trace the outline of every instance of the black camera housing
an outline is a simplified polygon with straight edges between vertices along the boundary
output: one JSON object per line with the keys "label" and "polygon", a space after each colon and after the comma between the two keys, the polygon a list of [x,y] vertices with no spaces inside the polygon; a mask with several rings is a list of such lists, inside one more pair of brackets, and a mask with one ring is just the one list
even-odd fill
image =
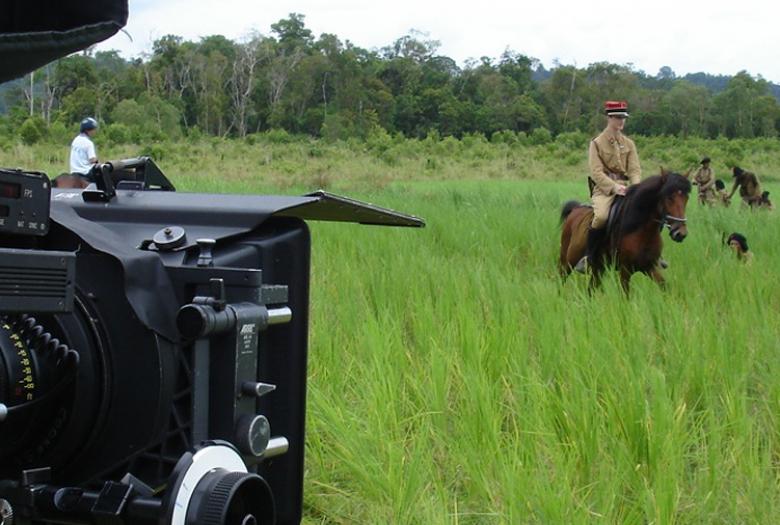
{"label": "black camera housing", "polygon": [[[133,176],[139,190],[112,190],[112,196],[95,197],[102,189],[52,190],[51,223],[46,236],[0,235],[0,254],[26,258],[29,266],[66,261],[65,288],[52,293],[50,304],[38,310],[7,309],[0,332],[0,406],[7,410],[0,427],[0,497],[23,523],[93,523],[110,514],[119,523],[177,523],[177,505],[190,513],[184,522],[201,523],[197,513],[210,508],[244,508],[250,501],[270,501],[254,519],[261,523],[299,524],[302,504],[309,284],[310,236],[304,218],[402,226],[422,226],[419,219],[323,192],[301,197],[191,194],[148,189],[142,177]],[[220,503],[204,503],[220,483],[230,485],[230,497]],[[193,478],[200,490],[193,490],[185,479],[203,466],[204,456],[209,470],[226,470],[220,475],[204,472]],[[125,169],[140,168],[151,174],[148,157],[121,161]],[[13,290],[14,296],[4,298],[0,286],[0,305],[32,292]],[[228,469],[219,462],[244,464],[246,472]],[[26,398],[14,396],[14,389],[31,386]],[[23,362],[33,363],[25,376]]]}

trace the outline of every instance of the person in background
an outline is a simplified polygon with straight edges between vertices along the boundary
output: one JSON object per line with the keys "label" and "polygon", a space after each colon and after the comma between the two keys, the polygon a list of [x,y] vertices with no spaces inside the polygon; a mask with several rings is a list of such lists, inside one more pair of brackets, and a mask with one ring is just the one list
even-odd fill
{"label": "person in background", "polygon": [[93,182],[91,172],[93,167],[98,161],[94,144],[92,138],[97,133],[98,125],[97,121],[93,117],[88,117],[80,122],[80,131],[79,135],[75,137],[71,144],[70,161],[70,173],[83,178],[89,182]]}
{"label": "person in background", "polygon": [[745,236],[739,233],[735,232],[730,234],[727,240],[728,245],[737,255],[737,259],[745,263],[750,263],[752,260],[753,254],[749,249]]}
{"label": "person in background", "polygon": [[628,185],[640,183],[641,169],[636,147],[633,141],[621,133],[629,115],[626,101],[607,101],[604,106],[607,119],[607,125],[603,132],[591,141],[589,148],[589,184],[594,215],[588,232],[586,253],[573,269],[580,273],[585,273],[589,264],[591,265],[605,234],[609,210],[616,196],[626,194]]}
{"label": "person in background", "polygon": [[701,165],[698,169],[694,177],[694,182],[698,187],[698,192],[699,202],[702,206],[706,204],[711,205],[716,201],[715,184],[715,179],[712,168],[710,166],[710,157],[704,157],[700,163]]}
{"label": "person in background", "polygon": [[769,210],[773,210],[773,205],[770,199],[769,198],[769,191],[764,191],[761,195],[761,197],[759,203],[759,207],[761,207],[765,208]]}
{"label": "person in background", "polygon": [[733,168],[734,185],[729,197],[730,198],[733,196],[737,189],[739,189],[739,193],[744,203],[752,207],[760,205],[762,191],[758,179],[754,173],[745,170],[735,165]]}
{"label": "person in background", "polygon": [[730,205],[730,198],[725,188],[725,183],[720,179],[715,180],[715,186],[718,199],[720,203],[727,207]]}

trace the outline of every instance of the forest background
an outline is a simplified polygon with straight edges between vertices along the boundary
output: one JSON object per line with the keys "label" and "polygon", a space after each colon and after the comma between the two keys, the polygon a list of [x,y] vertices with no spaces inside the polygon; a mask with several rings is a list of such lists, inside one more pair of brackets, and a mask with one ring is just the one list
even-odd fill
{"label": "forest background", "polygon": [[562,133],[592,133],[601,128],[603,99],[620,98],[630,101],[632,135],[716,138],[775,137],[780,129],[780,86],[744,71],[730,77],[696,73],[679,77],[667,66],[652,76],[627,64],[595,63],[583,68],[556,63],[548,70],[539,61],[508,49],[497,59],[483,57],[459,67],[453,59],[437,54],[439,43],[414,30],[381,50],[365,50],[328,33],[316,38],[305,25],[303,15],[294,14],[271,25],[270,34],[253,34],[238,42],[215,34],[193,42],[171,34],[156,40],[149,55],[128,61],[114,51],[88,51],[57,61],[19,80],[0,86],[0,143],[49,141],[59,143],[71,140],[76,123],[89,114],[103,123],[103,141],[145,143],[201,136],[240,137],[271,130],[335,140],[367,137],[378,130],[409,138],[483,136],[489,140],[504,140],[508,134],[521,142],[542,144]]}

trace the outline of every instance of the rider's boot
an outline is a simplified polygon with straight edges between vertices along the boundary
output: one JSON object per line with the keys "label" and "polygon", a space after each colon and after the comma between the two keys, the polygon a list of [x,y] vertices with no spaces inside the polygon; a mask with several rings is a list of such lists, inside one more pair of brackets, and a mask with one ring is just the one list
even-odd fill
{"label": "rider's boot", "polygon": [[578,262],[574,268],[575,271],[579,273],[586,273],[588,267],[592,267],[600,244],[606,230],[605,228],[596,229],[589,227],[586,248],[586,253]]}

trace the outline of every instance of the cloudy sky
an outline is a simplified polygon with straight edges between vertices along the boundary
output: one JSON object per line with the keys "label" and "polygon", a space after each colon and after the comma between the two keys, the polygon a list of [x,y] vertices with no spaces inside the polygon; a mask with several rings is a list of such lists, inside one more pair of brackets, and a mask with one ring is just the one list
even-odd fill
{"label": "cloudy sky", "polygon": [[596,61],[630,64],[652,75],[667,64],[679,75],[697,71],[732,75],[742,69],[780,84],[780,3],[767,1],[749,0],[725,2],[721,1],[650,0],[643,2],[532,0],[495,0],[460,2],[437,0],[391,0],[380,2],[365,0],[306,0],[282,2],[234,0],[130,0],[130,19],[125,29],[133,39],[121,33],[100,45],[100,49],[119,49],[126,58],[150,51],[152,41],[166,34],[176,34],[192,41],[211,34],[222,34],[232,39],[239,39],[252,31],[269,34],[271,24],[294,12],[304,14],[306,25],[316,36],[328,32],[367,49],[384,47],[413,29],[428,33],[430,38],[441,42],[440,53],[451,57],[462,65],[467,58],[497,57],[507,48],[538,59],[549,69],[555,61],[584,67]]}

